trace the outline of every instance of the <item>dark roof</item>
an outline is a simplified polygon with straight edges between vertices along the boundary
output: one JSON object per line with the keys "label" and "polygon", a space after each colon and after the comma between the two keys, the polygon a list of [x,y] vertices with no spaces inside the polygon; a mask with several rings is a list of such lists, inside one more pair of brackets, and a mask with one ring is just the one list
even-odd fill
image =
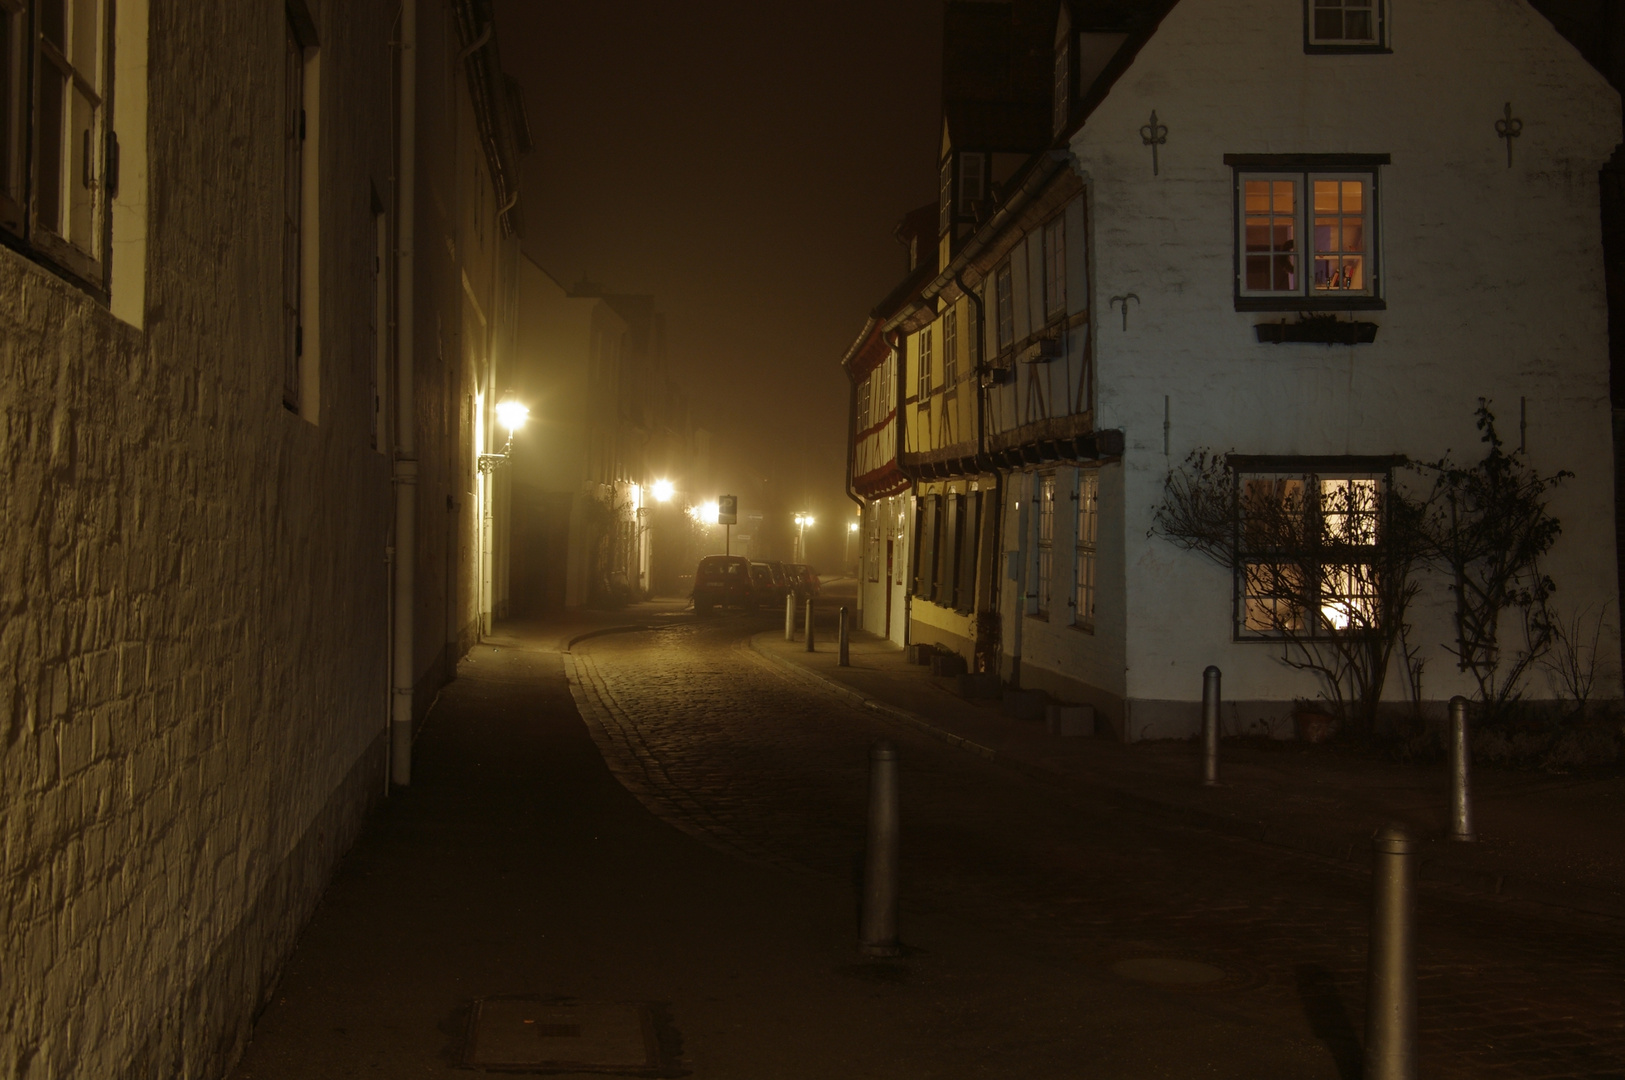
{"label": "dark roof", "polygon": [[1060,0],[948,0],[944,7],[942,100],[1045,101],[1049,100],[1050,60]]}
{"label": "dark roof", "polygon": [[1045,102],[987,101],[950,101],[943,104],[950,141],[955,148],[991,152],[1033,153],[1048,145],[1052,138],[1050,104]]}

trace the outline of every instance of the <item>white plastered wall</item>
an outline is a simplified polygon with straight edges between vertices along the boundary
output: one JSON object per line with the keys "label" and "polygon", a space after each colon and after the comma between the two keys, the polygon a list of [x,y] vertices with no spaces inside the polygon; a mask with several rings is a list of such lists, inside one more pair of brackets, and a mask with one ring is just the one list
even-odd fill
{"label": "white plastered wall", "polygon": [[[1596,173],[1620,137],[1619,97],[1525,0],[1413,0],[1394,11],[1391,55],[1305,55],[1299,6],[1268,0],[1182,0],[1075,138],[1071,149],[1091,188],[1096,311],[1110,295],[1138,294],[1125,332],[1115,317],[1098,322],[1098,427],[1126,432],[1121,519],[1110,522],[1102,483],[1102,527],[1122,530],[1129,738],[1183,734],[1194,728],[1203,667],[1217,663],[1224,671],[1224,694],[1241,726],[1317,689],[1311,676],[1284,668],[1271,646],[1233,643],[1229,573],[1146,533],[1167,470],[1197,447],[1256,454],[1391,454],[1472,461],[1482,454],[1473,415],[1479,397],[1491,397],[1503,433],[1516,446],[1520,398],[1527,399],[1529,462],[1545,474],[1564,467],[1577,473],[1550,503],[1564,530],[1548,561],[1560,610],[1598,609],[1617,596],[1606,326]],[[1385,153],[1379,227],[1386,310],[1357,315],[1380,325],[1374,345],[1259,345],[1253,325],[1294,315],[1234,311],[1232,176],[1226,153]],[[1423,696],[1439,700],[1471,688],[1442,646],[1450,639],[1448,593],[1434,576],[1412,619],[1427,660]],[[1603,626],[1598,696],[1619,697],[1617,603]],[[1169,130],[1157,177],[1139,133],[1153,108]],[[1510,167],[1495,125],[1508,101],[1523,124]],[[1169,400],[1170,454],[1163,456],[1164,395]],[[1528,687],[1532,697],[1550,693],[1538,673]],[[1391,676],[1387,692],[1397,698],[1403,681]]]}

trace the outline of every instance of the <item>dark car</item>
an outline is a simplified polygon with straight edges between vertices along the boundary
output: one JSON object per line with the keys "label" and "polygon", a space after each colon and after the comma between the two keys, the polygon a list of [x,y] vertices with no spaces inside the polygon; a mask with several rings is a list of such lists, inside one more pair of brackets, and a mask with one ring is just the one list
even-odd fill
{"label": "dark car", "polygon": [[821,582],[814,568],[805,564],[788,564],[786,571],[795,594],[801,601],[818,596],[821,589]]}
{"label": "dark car", "polygon": [[761,600],[751,574],[751,565],[746,558],[738,556],[709,556],[701,559],[696,570],[692,595],[696,614],[707,615],[716,606],[755,609]]}
{"label": "dark car", "polygon": [[759,604],[781,606],[790,588],[780,564],[765,562],[751,562],[751,574]]}

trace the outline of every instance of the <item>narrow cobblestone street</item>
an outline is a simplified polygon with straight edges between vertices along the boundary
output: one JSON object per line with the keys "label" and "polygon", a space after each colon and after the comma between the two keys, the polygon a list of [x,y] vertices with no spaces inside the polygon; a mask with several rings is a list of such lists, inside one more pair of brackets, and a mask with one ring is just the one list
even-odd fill
{"label": "narrow cobblestone street", "polygon": [[[1359,869],[1148,821],[1082,793],[1043,785],[797,680],[748,649],[748,636],[772,625],[766,618],[728,617],[582,642],[566,660],[576,700],[613,772],[655,815],[724,851],[819,881],[852,880],[861,847],[868,744],[880,736],[897,742],[903,759],[903,935],[909,945],[956,925],[996,936],[1008,954],[1045,973],[1041,981],[1101,989],[1113,983],[1150,1009],[1196,1010],[1226,1025],[1246,1025],[1257,1048],[1314,1048],[1320,1075],[1358,1077],[1370,878]],[[1625,1075],[1625,935],[1614,921],[1424,889],[1418,907],[1421,1060],[1424,1076],[1604,1077]],[[1193,990],[1140,990],[1112,972],[1114,962],[1139,957],[1188,958],[1222,967],[1227,977]],[[1004,1049],[1011,1067],[1048,1040],[1060,1040],[1087,1061],[1089,1019],[1032,1011]],[[964,1000],[991,1009],[1029,994],[1029,985],[987,985]],[[918,967],[953,966],[953,938],[932,938]],[[1029,1065],[1002,1074],[1037,1075]]]}

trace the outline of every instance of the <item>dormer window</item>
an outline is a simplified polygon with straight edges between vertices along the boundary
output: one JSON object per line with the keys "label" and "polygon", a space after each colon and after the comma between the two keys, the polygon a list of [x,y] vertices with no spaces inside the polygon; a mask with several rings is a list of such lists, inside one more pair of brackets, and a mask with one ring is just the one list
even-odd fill
{"label": "dormer window", "polygon": [[1064,41],[1056,47],[1053,77],[1052,133],[1058,135],[1066,128],[1070,109],[1070,52],[1069,43]]}
{"label": "dormer window", "polygon": [[959,203],[959,211],[962,216],[974,218],[985,195],[985,187],[984,156],[978,153],[961,153],[959,157],[960,172]]}
{"label": "dormer window", "polygon": [[1385,9],[1387,0],[1305,0],[1305,49],[1314,52],[1385,51]]}

